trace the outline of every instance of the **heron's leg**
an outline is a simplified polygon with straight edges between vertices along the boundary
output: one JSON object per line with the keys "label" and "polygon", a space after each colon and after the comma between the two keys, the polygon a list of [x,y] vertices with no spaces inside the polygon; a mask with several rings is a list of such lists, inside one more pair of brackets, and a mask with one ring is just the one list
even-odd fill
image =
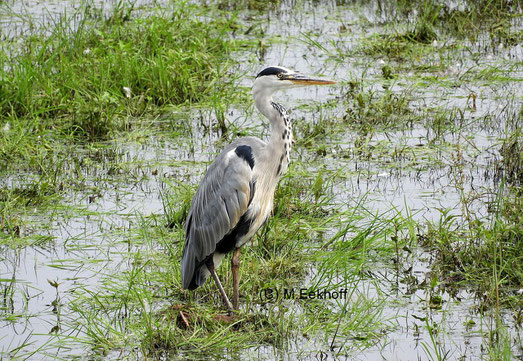
{"label": "heron's leg", "polygon": [[231,263],[231,267],[233,279],[233,306],[234,310],[239,310],[239,278],[238,274],[239,266],[239,258],[240,248],[235,248],[232,259]]}
{"label": "heron's leg", "polygon": [[221,283],[215,271],[214,265],[212,259],[210,259],[206,264],[214,280],[217,285],[223,299],[229,311],[230,311],[234,310],[229,300]]}

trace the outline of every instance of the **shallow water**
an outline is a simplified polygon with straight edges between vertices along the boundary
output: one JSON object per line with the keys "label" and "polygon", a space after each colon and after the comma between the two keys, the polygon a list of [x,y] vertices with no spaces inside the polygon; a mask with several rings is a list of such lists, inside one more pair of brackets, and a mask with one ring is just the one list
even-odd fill
{"label": "shallow water", "polygon": [[[145,141],[123,144],[118,141],[102,145],[93,152],[83,149],[76,156],[90,160],[94,167],[84,166],[81,175],[87,191],[72,191],[48,214],[30,214],[31,226],[21,232],[38,235],[33,246],[4,250],[0,270],[3,305],[12,318],[1,321],[0,356],[6,356],[19,345],[31,343],[21,353],[42,349],[30,359],[40,359],[43,351],[63,357],[63,351],[48,343],[55,326],[66,327],[62,319],[74,319],[75,314],[67,305],[77,292],[97,292],[98,280],[128,268],[127,255],[143,246],[128,244],[126,232],[140,217],[163,214],[162,192],[167,192],[170,179],[195,185],[220,147],[217,134],[205,131],[200,124],[213,124],[214,116],[211,110],[196,110],[185,114],[171,115],[192,118],[192,136],[175,141],[168,135],[159,134]],[[497,182],[492,166],[500,161],[499,140],[510,128],[508,118],[520,108],[523,90],[518,82],[460,82],[451,87],[428,81],[427,87],[414,87],[418,75],[408,74],[391,86],[395,93],[411,88],[417,93],[409,108],[421,111],[438,107],[463,110],[465,124],[458,133],[447,131],[439,139],[424,123],[405,129],[375,132],[369,144],[386,149],[407,149],[403,156],[393,157],[390,152],[365,158],[352,151],[359,134],[349,129],[343,134],[327,137],[327,154],[320,158],[312,150],[298,149],[292,157],[309,164],[312,170],[324,166],[330,170],[342,169],[342,176],[333,186],[336,203],[349,205],[366,195],[369,209],[385,211],[393,206],[400,210],[408,209],[416,221],[437,221],[441,214],[438,209],[450,209],[461,215],[462,199],[456,188],[455,168],[457,147],[463,157],[463,193],[481,190],[482,196],[470,206],[476,217],[488,217],[488,203],[495,197]],[[336,52],[349,53],[365,35],[382,30],[375,4],[338,5],[333,1],[309,4],[285,2],[263,14],[253,11],[240,12],[240,19],[246,23],[254,22],[265,32],[264,47],[256,54],[239,54],[238,72],[254,75],[266,65],[279,64],[309,74],[316,74],[340,80],[339,87],[297,90],[277,96],[278,101],[292,109],[292,117],[298,121],[316,123],[326,118],[342,119],[347,107],[345,80],[360,79],[366,90],[383,91],[382,62],[374,59],[335,57]],[[300,360],[390,359],[415,360],[428,358],[420,343],[432,344],[421,317],[440,327],[436,340],[450,359],[475,360],[484,356],[483,346],[494,321],[489,315],[478,316],[473,295],[464,291],[452,297],[445,293],[442,309],[430,309],[427,305],[427,291],[420,288],[412,292],[405,274],[385,267],[361,282],[361,293],[370,298],[377,297],[376,287],[389,296],[382,313],[391,327],[374,346],[346,354],[326,353],[323,339],[291,339],[287,352],[268,345],[248,350],[241,358]],[[30,31],[28,24],[48,23],[65,12],[74,13],[80,4],[76,2],[28,2],[8,1],[1,4],[0,21],[5,38],[16,38]],[[523,48],[519,45],[504,49],[479,42],[473,48],[482,56],[478,61],[460,53],[450,71],[440,76],[454,80],[483,64],[501,65],[522,64]],[[245,123],[263,135],[269,134],[261,118],[249,107],[225,112],[227,122]],[[420,285],[427,276],[430,255],[419,252],[410,258],[410,281]],[[515,340],[520,336],[508,311],[503,311],[503,320]],[[506,72],[513,78],[523,78],[523,68],[515,66]],[[338,101],[336,106],[317,112],[318,106],[332,99]],[[28,181],[22,176],[3,181],[11,185]],[[77,344],[70,354],[80,355],[90,353]],[[93,6],[108,9],[116,3],[94,2]],[[469,94],[477,93],[476,108],[471,110]],[[253,78],[246,78],[238,84],[249,88]],[[80,330],[62,329],[63,334],[78,335]],[[313,45],[311,39],[323,45],[325,50]],[[109,355],[107,359],[117,359],[119,355]],[[59,283],[57,290],[52,284],[53,280]]]}

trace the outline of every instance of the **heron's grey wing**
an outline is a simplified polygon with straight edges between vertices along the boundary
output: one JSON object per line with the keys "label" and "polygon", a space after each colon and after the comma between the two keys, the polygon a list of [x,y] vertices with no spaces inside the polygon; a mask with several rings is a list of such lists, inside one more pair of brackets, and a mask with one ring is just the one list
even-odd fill
{"label": "heron's grey wing", "polygon": [[235,227],[242,215],[246,212],[254,192],[253,181],[253,171],[254,159],[251,146],[241,145],[224,150],[209,168],[192,201],[186,222],[186,238],[181,265],[182,287],[192,289],[201,285],[205,279],[201,274],[200,269],[207,258],[213,254],[216,249],[216,244]]}

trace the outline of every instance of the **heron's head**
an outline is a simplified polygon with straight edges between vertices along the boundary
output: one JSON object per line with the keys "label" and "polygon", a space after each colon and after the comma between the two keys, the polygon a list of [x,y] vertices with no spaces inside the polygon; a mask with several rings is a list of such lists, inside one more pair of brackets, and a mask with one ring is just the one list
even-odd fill
{"label": "heron's head", "polygon": [[304,75],[283,67],[275,66],[271,66],[263,70],[257,75],[252,88],[253,94],[261,93],[269,95],[279,90],[310,85],[324,85],[335,84],[335,81],[321,79]]}

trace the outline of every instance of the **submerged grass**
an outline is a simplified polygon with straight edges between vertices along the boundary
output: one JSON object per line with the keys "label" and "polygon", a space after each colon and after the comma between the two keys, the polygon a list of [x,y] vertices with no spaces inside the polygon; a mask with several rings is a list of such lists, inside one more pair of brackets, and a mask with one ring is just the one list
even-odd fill
{"label": "submerged grass", "polygon": [[412,6],[412,2],[401,0],[380,4],[379,13],[384,16],[390,21],[401,22],[407,19],[411,30],[407,31],[405,35],[410,40],[427,43],[438,38],[438,32],[462,39],[467,39],[474,42],[482,32],[488,32],[493,40],[502,40],[512,42],[513,37],[518,33],[513,31],[513,24],[521,17],[521,3],[504,0],[466,0],[459,4],[448,4],[430,0],[417,1],[416,6]]}
{"label": "submerged grass", "polygon": [[[337,53],[337,57],[345,58],[347,54],[353,57],[371,57],[392,62],[389,69],[385,69],[384,76],[393,75],[398,70],[411,72],[415,71],[417,76],[428,72],[436,73],[438,77],[451,75],[455,70],[454,65],[460,62],[465,52],[467,57],[471,56],[477,60],[484,57],[485,53],[498,53],[523,41],[523,33],[521,29],[522,20],[521,13],[523,9],[520,3],[504,0],[464,1],[459,4],[447,4],[431,0],[416,1],[416,7],[409,1],[398,0],[390,2],[378,2],[378,14],[384,21],[384,27],[377,33],[364,34],[358,44],[347,51],[339,46],[331,53]],[[490,75],[502,80],[498,67],[493,67]],[[480,73],[474,79],[489,75],[489,69],[480,69]],[[516,60],[515,66],[519,66]]]}
{"label": "submerged grass", "polygon": [[[523,226],[521,192],[521,148],[519,136],[521,130],[517,125],[515,131],[506,136],[499,148],[500,162],[496,170],[499,175],[494,175],[498,180],[496,189],[472,189],[465,192],[463,182],[464,157],[458,147],[452,171],[455,188],[460,196],[461,214],[451,209],[441,209],[439,222],[428,222],[427,230],[420,239],[420,244],[433,252],[435,259],[431,266],[432,275],[441,283],[443,288],[454,294],[460,289],[467,289],[473,291],[479,300],[480,310],[494,309],[498,314],[501,307],[506,307],[516,310],[521,309],[523,302],[520,292],[520,286],[523,282],[523,256],[521,252],[523,245]],[[472,203],[481,199],[486,203],[487,214],[476,214]],[[520,316],[516,312],[513,321],[517,324],[521,324]]]}
{"label": "submerged grass", "polygon": [[[319,346],[316,341],[310,352],[322,351],[334,355],[347,355],[376,343],[380,336],[392,327],[381,317],[384,295],[375,295],[360,284],[373,260],[386,259],[389,252],[398,246],[397,237],[410,227],[399,215],[370,213],[363,208],[364,201],[344,210],[332,203],[332,186],[338,174],[323,169],[313,176],[296,164],[284,179],[276,194],[274,215],[255,238],[255,245],[242,249],[240,273],[240,290],[242,310],[232,323],[216,319],[224,310],[213,283],[208,282],[193,293],[181,290],[179,264],[183,243],[183,214],[190,201],[182,187],[165,196],[165,216],[153,216],[141,219],[132,232],[132,248],[125,258],[125,271],[108,275],[95,291],[78,289],[71,304],[80,319],[67,321],[63,326],[84,329],[83,342],[92,346],[93,354],[117,353],[132,358],[137,352],[144,357],[171,357],[225,359],[243,357],[245,350],[267,347],[291,353],[293,343],[307,344],[308,340],[322,340]],[[347,289],[345,299],[303,299],[300,292],[337,291],[341,288]],[[227,292],[231,291],[229,262],[227,258],[218,270]],[[280,296],[266,298],[267,290],[271,290]],[[333,227],[339,231],[331,235]],[[366,223],[370,215],[373,221]]]}
{"label": "submerged grass", "polygon": [[413,122],[418,121],[420,117],[413,113],[409,105],[412,98],[408,90],[396,93],[385,89],[383,93],[375,91],[365,91],[361,85],[352,87],[347,94],[349,104],[343,120],[352,127],[369,132],[375,129],[389,129],[411,127]]}
{"label": "submerged grass", "polygon": [[472,289],[482,302],[482,307],[489,306],[498,307],[502,305],[517,309],[523,306],[521,297],[518,296],[519,287],[523,282],[523,256],[521,252],[523,245],[523,221],[521,217],[523,203],[517,194],[518,190],[510,189],[505,192],[502,187],[491,205],[492,213],[489,219],[475,219],[468,223],[460,223],[457,216],[453,214],[448,210],[444,210],[439,221],[435,223],[429,223],[427,231],[423,237],[421,244],[435,252],[436,259],[432,266],[433,275],[447,288],[456,291],[458,287]]}

